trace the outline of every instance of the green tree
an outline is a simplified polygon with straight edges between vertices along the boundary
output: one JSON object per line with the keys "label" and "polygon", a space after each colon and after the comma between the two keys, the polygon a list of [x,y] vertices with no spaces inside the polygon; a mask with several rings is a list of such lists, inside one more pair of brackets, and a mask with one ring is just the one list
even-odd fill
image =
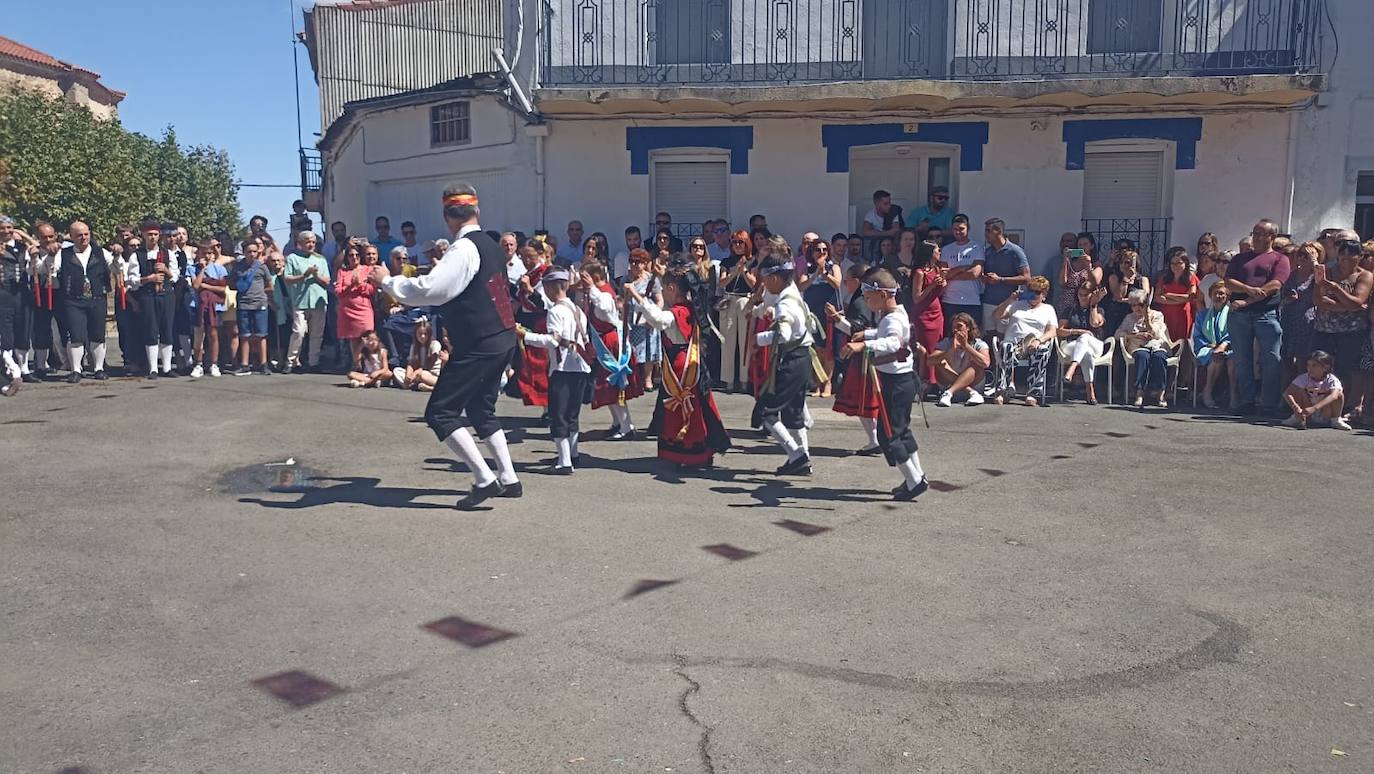
{"label": "green tree", "polygon": [[108,239],[117,225],[134,225],[148,215],[181,223],[194,235],[205,235],[221,228],[237,233],[243,230],[233,166],[226,152],[209,146],[181,147],[171,126],[157,140],[125,130],[118,120],[98,120],[86,108],[33,92],[16,89],[0,96],[0,209],[26,227],[36,220],[47,220],[63,227],[75,218],[87,221],[97,239]]}

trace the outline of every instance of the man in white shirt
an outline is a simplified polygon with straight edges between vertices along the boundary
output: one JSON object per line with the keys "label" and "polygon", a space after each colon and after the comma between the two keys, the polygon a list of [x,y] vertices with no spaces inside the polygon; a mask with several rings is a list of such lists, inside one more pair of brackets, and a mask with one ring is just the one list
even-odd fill
{"label": "man in white shirt", "polygon": [[566,268],[581,263],[583,255],[583,240],[584,228],[582,222],[578,220],[571,220],[567,227],[567,241],[556,249],[556,263]]}
{"label": "man in white shirt", "polygon": [[629,267],[629,254],[634,250],[642,248],[642,232],[638,226],[630,226],[625,229],[624,236],[626,249],[616,254],[613,260],[612,273],[617,278],[627,276]]}
{"label": "man in white shirt", "polygon": [[417,228],[412,221],[404,221],[401,225],[402,238],[408,262],[418,268],[428,267],[429,263],[422,245],[417,242]]}
{"label": "man in white shirt", "polygon": [[330,224],[330,241],[323,246],[322,253],[328,261],[332,272],[336,271],[338,267],[338,259],[343,248],[347,246],[349,238],[346,224],[341,221],[336,221]]}
{"label": "man in white shirt", "polygon": [[579,417],[584,395],[592,378],[592,370],[584,356],[589,343],[587,317],[567,296],[570,277],[569,272],[555,267],[542,276],[542,287],[551,304],[547,316],[547,334],[526,331],[523,327],[517,328],[517,336],[527,345],[550,350],[550,363],[548,409],[550,432],[557,450],[557,462],[548,472],[555,475],[572,475],[577,457],[576,444],[579,431]]}
{"label": "man in white shirt", "polygon": [[883,237],[897,238],[905,226],[901,207],[892,203],[889,191],[879,189],[873,193],[874,206],[865,216],[861,225],[861,233],[864,237],[865,248],[865,256],[871,258],[876,251],[876,246]]}
{"label": "man in white shirt", "polygon": [[[368,279],[399,303],[409,307],[436,306],[450,334],[454,350],[443,368],[425,409],[426,424],[473,473],[474,488],[455,505],[461,510],[473,510],[490,497],[518,498],[524,493],[510,458],[505,435],[494,413],[503,375],[516,350],[515,326],[506,274],[506,261],[499,245],[480,229],[477,191],[470,185],[462,182],[447,186],[443,198],[443,212],[446,224],[455,237],[447,252],[429,274],[413,278],[390,276],[384,266],[376,266]],[[474,431],[495,457],[497,471],[493,471],[477,447]]]}
{"label": "man in white shirt", "polygon": [[729,222],[724,219],[719,219],[706,224],[706,237],[711,240],[707,246],[708,255],[713,265],[718,268],[724,260],[731,255],[730,243],[731,235]]}
{"label": "man in white shirt", "polygon": [[506,257],[507,275],[509,282],[513,285],[519,282],[520,278],[526,274],[526,268],[519,254],[519,246],[517,234],[508,231],[502,234],[499,243],[503,253]]}
{"label": "man in white shirt", "polygon": [[942,250],[942,259],[948,264],[947,283],[942,298],[945,320],[945,336],[950,335],[954,316],[959,313],[966,313],[977,322],[982,320],[981,294],[982,286],[980,279],[984,263],[984,253],[983,244],[970,240],[970,222],[965,214],[954,215],[952,230],[955,241]]}
{"label": "man in white shirt", "polygon": [[91,345],[94,379],[106,380],[105,366],[106,348],[105,340],[107,297],[112,288],[111,267],[114,261],[110,254],[92,242],[89,227],[84,222],[76,221],[70,225],[68,234],[72,244],[61,252],[61,266],[58,273],[64,289],[71,341],[68,349],[73,369],[66,381],[70,383],[80,383],[86,346]]}
{"label": "man in white shirt", "polygon": [[[175,292],[175,285],[183,275],[184,265],[180,263],[172,239],[175,234],[175,226],[166,223],[154,233],[155,222],[144,222],[142,229],[145,236],[144,246],[126,264],[125,285],[128,291],[137,294],[143,326],[143,341],[149,366],[147,380],[177,375],[172,369]],[[64,249],[63,272],[70,265]],[[72,285],[64,279],[63,286],[70,292]],[[73,344],[77,340],[73,331]]]}
{"label": "man in white shirt", "polygon": [[0,394],[8,396],[17,392],[23,384],[23,369],[15,358],[16,343],[25,332],[26,325],[22,318],[24,307],[23,300],[28,260],[28,245],[14,237],[14,223],[8,216],[0,215],[0,356],[3,360],[3,372],[0,376]]}
{"label": "man in white shirt", "polygon": [[769,329],[755,335],[758,347],[771,347],[772,368],[768,380],[758,398],[758,413],[768,431],[788,455],[788,460],[776,471],[780,475],[811,475],[811,464],[806,416],[806,396],[813,381],[812,348],[813,340],[808,322],[809,312],[794,282],[795,265],[790,257],[771,254],[760,263],[759,273],[765,286],[764,303],[770,307],[765,314],[773,322]]}

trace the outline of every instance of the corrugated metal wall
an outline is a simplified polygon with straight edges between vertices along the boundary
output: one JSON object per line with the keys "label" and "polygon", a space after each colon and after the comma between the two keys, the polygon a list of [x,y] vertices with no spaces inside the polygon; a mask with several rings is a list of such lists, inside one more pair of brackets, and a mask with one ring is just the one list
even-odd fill
{"label": "corrugated metal wall", "polygon": [[344,103],[425,88],[459,77],[496,69],[490,50],[503,47],[502,0],[430,0],[370,8],[346,7],[317,3],[310,15],[317,46],[322,132],[341,115]]}

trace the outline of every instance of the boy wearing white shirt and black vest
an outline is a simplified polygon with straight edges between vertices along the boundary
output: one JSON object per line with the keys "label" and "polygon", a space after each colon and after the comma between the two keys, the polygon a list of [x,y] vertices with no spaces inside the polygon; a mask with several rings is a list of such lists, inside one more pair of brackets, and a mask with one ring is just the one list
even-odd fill
{"label": "boy wearing white shirt and black vest", "polygon": [[517,335],[527,345],[550,350],[548,412],[551,432],[557,451],[557,460],[549,472],[558,475],[570,475],[574,472],[580,410],[592,377],[585,353],[589,344],[587,316],[566,296],[571,277],[566,270],[555,268],[543,274],[542,286],[551,303],[546,320],[547,334],[526,331],[523,327],[517,327]]}
{"label": "boy wearing white shirt and black vest", "polygon": [[[368,279],[399,303],[409,307],[436,306],[449,331],[454,350],[443,368],[426,407],[425,420],[433,431],[468,467],[474,477],[474,487],[456,506],[469,511],[491,497],[518,498],[524,493],[511,461],[504,432],[494,413],[504,371],[516,349],[515,322],[511,306],[505,256],[497,242],[483,232],[478,221],[480,213],[475,188],[463,182],[448,186],[443,196],[443,212],[446,224],[455,237],[441,261],[427,274],[411,278],[389,276],[385,267],[377,265]],[[494,455],[497,471],[493,471],[477,447],[473,430]]]}
{"label": "boy wearing white shirt and black vest", "polygon": [[896,500],[909,502],[928,490],[929,485],[919,460],[917,443],[909,428],[911,407],[918,391],[914,374],[910,320],[904,307],[897,302],[898,283],[891,273],[883,269],[869,271],[861,287],[870,310],[880,315],[877,326],[855,334],[855,340],[844,347],[845,355],[869,358],[869,368],[876,368],[880,389],[878,439],[888,463],[902,472],[904,483],[892,491]]}
{"label": "boy wearing white shirt and black vest", "polygon": [[806,399],[813,377],[813,338],[810,330],[808,309],[794,283],[795,266],[792,261],[790,249],[784,241],[774,238],[770,254],[761,263],[759,269],[765,288],[763,302],[768,308],[763,315],[771,320],[770,328],[755,335],[758,347],[769,347],[771,366],[764,389],[758,396],[758,413],[765,428],[788,454],[787,460],[777,471],[779,475],[811,475]]}
{"label": "boy wearing white shirt and black vest", "polygon": [[[143,340],[149,367],[147,378],[176,376],[172,368],[175,291],[175,286],[183,275],[184,267],[178,260],[177,253],[146,240],[144,245],[128,262],[125,278],[126,287],[138,296],[143,328]],[[160,229],[165,245],[170,245],[176,227],[167,224]],[[145,221],[142,227],[145,237],[151,234],[155,223]]]}

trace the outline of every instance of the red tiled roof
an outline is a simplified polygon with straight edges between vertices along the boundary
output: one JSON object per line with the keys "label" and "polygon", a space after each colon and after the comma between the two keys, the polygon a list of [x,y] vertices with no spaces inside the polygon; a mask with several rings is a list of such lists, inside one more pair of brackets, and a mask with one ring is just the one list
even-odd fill
{"label": "red tiled roof", "polygon": [[63,61],[0,34],[0,57],[7,57],[56,70],[83,75],[114,96],[116,102],[124,98],[127,94],[99,83],[100,75],[93,71]]}

